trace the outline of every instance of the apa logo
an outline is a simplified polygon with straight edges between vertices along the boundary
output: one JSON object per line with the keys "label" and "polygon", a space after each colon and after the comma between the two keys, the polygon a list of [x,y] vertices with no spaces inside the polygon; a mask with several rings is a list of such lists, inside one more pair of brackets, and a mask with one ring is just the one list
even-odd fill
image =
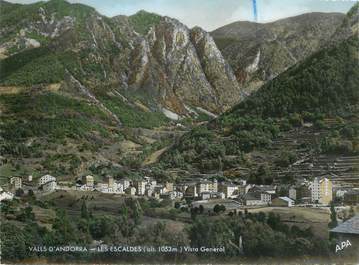
{"label": "apa logo", "polygon": [[339,244],[336,245],[336,251],[334,252],[338,253],[337,252],[342,250],[351,246],[351,244],[349,240],[345,241],[343,241]]}

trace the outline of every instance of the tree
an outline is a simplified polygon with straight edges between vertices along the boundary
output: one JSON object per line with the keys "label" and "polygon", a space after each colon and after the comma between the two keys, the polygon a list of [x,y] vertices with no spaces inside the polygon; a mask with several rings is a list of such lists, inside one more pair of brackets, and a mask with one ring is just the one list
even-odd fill
{"label": "tree", "polygon": [[216,204],[213,209],[213,212],[217,214],[221,211],[220,205],[218,204]]}
{"label": "tree", "polygon": [[330,208],[331,213],[330,216],[331,220],[328,225],[329,228],[333,228],[337,226],[338,224],[337,220],[337,216],[334,205],[334,204],[332,200]]}
{"label": "tree", "polygon": [[199,212],[201,215],[202,213],[203,215],[204,209],[203,205],[200,205],[199,208]]}
{"label": "tree", "polygon": [[193,209],[192,207],[190,211],[191,217],[192,218],[190,219],[195,220],[197,215],[198,215],[199,209],[198,207],[193,207]]}
{"label": "tree", "polygon": [[34,197],[34,192],[31,188],[28,192],[28,196],[33,197]]}
{"label": "tree", "polygon": [[33,212],[32,211],[32,207],[29,206],[22,210],[22,212],[17,216],[17,220],[25,222],[28,221],[33,221],[35,220],[35,216]]}
{"label": "tree", "polygon": [[25,258],[26,253],[25,238],[20,228],[13,224],[9,223],[3,223],[1,226],[1,254],[3,261],[16,260],[20,260],[24,258]]}
{"label": "tree", "polygon": [[217,214],[221,213],[219,212],[224,212],[226,211],[226,207],[223,205],[216,204],[213,209],[213,212]]}
{"label": "tree", "polygon": [[89,219],[89,215],[86,202],[87,201],[83,200],[81,208],[81,218],[88,219]]}
{"label": "tree", "polygon": [[174,207],[177,209],[179,209],[181,205],[180,202],[175,202]]}

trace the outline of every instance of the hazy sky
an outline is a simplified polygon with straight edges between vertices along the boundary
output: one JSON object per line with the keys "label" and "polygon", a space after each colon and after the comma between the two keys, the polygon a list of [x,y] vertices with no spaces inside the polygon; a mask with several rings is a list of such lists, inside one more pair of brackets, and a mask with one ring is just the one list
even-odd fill
{"label": "hazy sky", "polygon": [[[192,27],[197,25],[209,31],[232,22],[240,20],[253,20],[252,0],[71,0],[68,2],[74,2],[81,3],[95,7],[100,13],[107,16],[124,15],[131,15],[142,9],[164,15],[176,18],[188,26]],[[357,0],[257,0],[258,18],[260,22],[268,22],[287,17],[309,12],[341,12],[346,13]],[[10,2],[26,3],[37,2],[33,0],[10,0]]]}

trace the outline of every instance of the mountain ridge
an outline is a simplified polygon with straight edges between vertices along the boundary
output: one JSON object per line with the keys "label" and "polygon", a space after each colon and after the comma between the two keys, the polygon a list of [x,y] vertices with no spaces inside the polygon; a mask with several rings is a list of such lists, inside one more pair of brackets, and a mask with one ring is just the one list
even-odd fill
{"label": "mountain ridge", "polygon": [[291,66],[305,58],[317,50],[321,48],[322,44],[327,42],[344,18],[344,14],[338,13],[328,13],[312,12],[267,23],[239,22],[235,22],[215,30],[211,33],[223,54],[233,68],[239,83],[248,92],[254,91],[266,82],[270,80]]}

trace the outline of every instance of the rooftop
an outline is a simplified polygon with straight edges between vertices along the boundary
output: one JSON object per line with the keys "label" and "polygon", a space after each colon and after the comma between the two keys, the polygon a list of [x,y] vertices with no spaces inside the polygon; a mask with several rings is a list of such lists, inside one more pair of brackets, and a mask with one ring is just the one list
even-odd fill
{"label": "rooftop", "polygon": [[330,231],[330,232],[335,233],[354,234],[359,235],[359,215],[357,215],[339,225]]}
{"label": "rooftop", "polygon": [[293,203],[295,201],[293,200],[288,197],[279,197],[279,199],[284,200],[284,201]]}

